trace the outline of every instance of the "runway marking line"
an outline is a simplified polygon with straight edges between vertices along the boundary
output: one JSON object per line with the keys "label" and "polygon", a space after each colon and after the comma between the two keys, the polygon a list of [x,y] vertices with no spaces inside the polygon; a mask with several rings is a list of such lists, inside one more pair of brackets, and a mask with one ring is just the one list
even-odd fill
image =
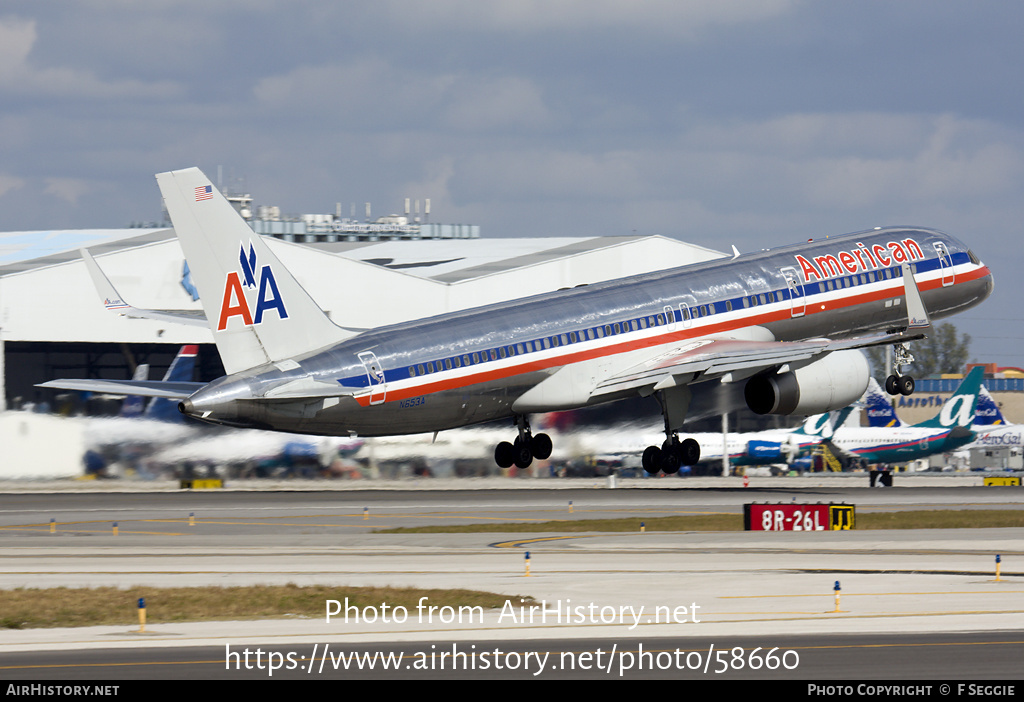
{"label": "runway marking line", "polygon": [[[842,597],[870,597],[906,595],[910,596],[933,595],[966,595],[989,594],[1024,594],[1024,591],[1016,590],[1002,590],[998,591],[952,591],[930,592],[894,592],[882,593],[874,592],[852,593],[843,590]],[[718,596],[719,599],[754,599],[800,597],[832,597],[832,593],[803,594],[763,595],[748,595]]]}
{"label": "runway marking line", "polygon": [[[195,526],[206,525],[251,526],[258,526],[279,527],[283,526],[304,527],[356,527],[369,528],[375,525],[373,525],[363,523],[357,524],[325,523],[297,523],[285,525],[278,523],[233,521],[205,520],[195,519]],[[150,522],[159,522],[163,521],[181,523],[187,523],[187,519],[183,520],[140,520]]]}
{"label": "runway marking line", "polygon": [[[825,650],[845,650],[887,648],[941,647],[956,646],[994,646],[1023,645],[1024,641],[991,641],[969,642],[932,641],[928,642],[903,643],[899,642],[883,643],[813,645],[788,645],[788,649],[802,651]],[[106,668],[191,665],[215,665],[220,666],[225,663],[222,658],[207,660],[79,663],[53,664],[33,664],[10,666],[0,666],[0,670],[34,670],[88,668]],[[702,652],[707,648],[686,648],[678,647],[669,649],[647,649],[652,653],[674,652],[678,650],[683,653]],[[557,657],[563,653],[575,653],[593,650],[585,647],[575,648],[567,646],[560,650],[548,651],[546,653]],[[739,647],[746,651],[753,651],[764,647]],[[322,658],[309,658],[310,664],[315,665]],[[476,657],[480,652],[471,652],[466,655]],[[329,662],[329,658],[325,656],[321,660]]]}
{"label": "runway marking line", "polygon": [[552,537],[539,537],[531,539],[522,539],[488,544],[489,547],[502,548],[513,548],[534,543],[575,539],[594,538],[601,536],[605,536],[608,534],[600,534],[567,535]]}
{"label": "runway marking line", "polygon": [[[819,620],[823,618],[828,619],[873,619],[890,618],[929,617],[965,615],[995,615],[1024,614],[1024,610],[978,610],[919,612],[882,612],[851,615],[844,611],[837,616],[833,609],[821,612],[815,616],[778,617],[766,616],[755,619],[722,619],[718,620],[702,619],[702,623],[731,624],[749,622],[800,621],[808,619]],[[748,614],[771,614],[769,613],[753,612]],[[705,616],[713,616],[713,614],[701,613]]]}
{"label": "runway marking line", "polygon": [[[134,535],[180,536],[187,536],[187,532],[178,533],[174,532],[141,531],[137,530],[127,530],[119,526],[119,535],[129,534]],[[101,530],[93,529],[66,529],[62,531],[58,526],[53,533],[58,534],[83,533],[105,535],[111,535],[111,528]],[[25,528],[19,529],[25,531],[40,532],[50,534],[48,525],[44,528]]]}

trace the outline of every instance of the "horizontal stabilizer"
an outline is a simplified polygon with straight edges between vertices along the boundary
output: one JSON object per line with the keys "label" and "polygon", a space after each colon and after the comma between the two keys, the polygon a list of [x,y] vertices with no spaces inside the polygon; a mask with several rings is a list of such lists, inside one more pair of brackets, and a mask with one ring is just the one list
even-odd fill
{"label": "horizontal stabilizer", "polygon": [[139,380],[108,380],[86,379],[59,379],[36,385],[37,387],[61,389],[101,393],[113,395],[135,395],[149,397],[158,397],[182,399],[187,397],[206,384],[199,382],[171,382],[152,380],[143,381]]}

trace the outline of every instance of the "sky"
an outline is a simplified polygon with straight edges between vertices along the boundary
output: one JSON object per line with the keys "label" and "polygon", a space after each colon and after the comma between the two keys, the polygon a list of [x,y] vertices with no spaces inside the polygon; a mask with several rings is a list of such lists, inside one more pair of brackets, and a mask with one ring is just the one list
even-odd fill
{"label": "sky", "polygon": [[972,338],[972,360],[1024,367],[1024,326],[1021,228],[1024,221],[1024,41],[1024,5],[1008,2],[732,0],[347,0],[343,2],[279,0],[4,0],[0,16],[0,231],[116,227],[160,218],[154,173],[193,166],[222,175],[224,184],[289,213],[331,213],[372,202],[375,216],[402,210],[405,198],[432,199],[432,222],[480,224],[483,237],[662,235],[718,249],[747,251],[881,226],[906,224],[939,228],[966,241],[994,273],[996,291],[986,303],[951,320]]}

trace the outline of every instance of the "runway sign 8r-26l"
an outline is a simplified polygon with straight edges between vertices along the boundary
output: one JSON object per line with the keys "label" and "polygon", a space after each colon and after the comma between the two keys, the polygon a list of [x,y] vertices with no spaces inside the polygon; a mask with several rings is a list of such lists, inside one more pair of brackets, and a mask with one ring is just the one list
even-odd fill
{"label": "runway sign 8r-26l", "polygon": [[816,531],[853,529],[855,522],[855,509],[853,505],[780,503],[780,504],[755,504],[744,504],[744,524],[746,530],[769,531]]}

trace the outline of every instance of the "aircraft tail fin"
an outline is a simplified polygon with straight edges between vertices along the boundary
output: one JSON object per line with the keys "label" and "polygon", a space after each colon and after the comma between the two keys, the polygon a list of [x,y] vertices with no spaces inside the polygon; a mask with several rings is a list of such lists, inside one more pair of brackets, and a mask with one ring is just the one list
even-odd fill
{"label": "aircraft tail fin", "polygon": [[891,402],[878,383],[874,378],[870,378],[868,389],[865,396],[866,410],[870,427],[900,427],[904,425],[896,414]]}
{"label": "aircraft tail fin", "polygon": [[983,385],[979,395],[974,424],[977,426],[1001,426],[1007,423],[994,399]]}
{"label": "aircraft tail fin", "polygon": [[[125,397],[122,403],[120,415],[122,417],[129,418],[141,416],[144,410],[144,400],[142,396],[136,395],[130,395]],[[148,379],[149,371],[149,364],[138,364],[132,377],[132,381],[144,381]]]}
{"label": "aircraft tail fin", "polygon": [[156,178],[199,294],[225,369],[229,374],[270,362],[283,361],[340,341],[355,334],[334,324],[288,271],[259,235],[254,232],[204,174],[197,167],[183,170],[157,174]]}
{"label": "aircraft tail fin", "polygon": [[[198,345],[183,345],[166,372],[163,379],[164,382],[191,382],[193,377],[195,362],[198,352]],[[143,413],[146,418],[162,421],[177,422],[182,421],[185,417],[177,410],[178,401],[160,397],[153,397]]]}
{"label": "aircraft tail fin", "polygon": [[952,396],[945,402],[937,415],[931,419],[914,426],[922,427],[949,428],[969,428],[974,420],[976,409],[981,391],[984,370],[981,366],[977,366],[968,373]]}
{"label": "aircraft tail fin", "polygon": [[853,410],[852,406],[836,411],[824,413],[807,417],[801,426],[793,431],[794,435],[828,438],[847,420]]}

